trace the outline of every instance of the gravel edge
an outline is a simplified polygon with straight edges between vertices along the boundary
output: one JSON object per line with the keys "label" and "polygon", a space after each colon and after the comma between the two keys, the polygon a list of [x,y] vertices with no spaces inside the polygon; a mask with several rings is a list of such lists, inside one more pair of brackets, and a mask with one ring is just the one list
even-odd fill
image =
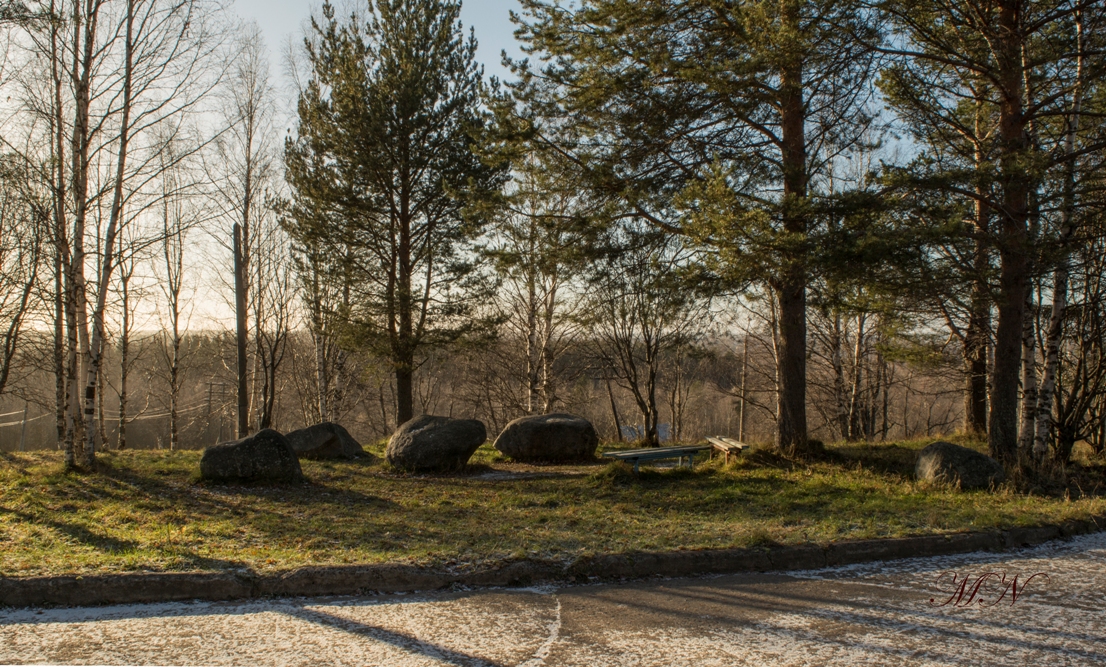
{"label": "gravel edge", "polygon": [[54,606],[80,606],[196,600],[223,600],[268,597],[343,595],[372,592],[389,593],[436,590],[449,587],[526,586],[544,582],[578,582],[649,577],[798,570],[885,560],[1014,549],[1106,530],[1106,515],[1057,524],[989,531],[897,538],[841,541],[822,546],[813,544],[716,550],[651,552],[591,556],[567,563],[548,560],[519,560],[481,569],[458,571],[399,564],[306,567],[282,572],[257,574],[247,570],[216,572],[129,573],[80,576],[0,577],[0,606],[17,607]]}

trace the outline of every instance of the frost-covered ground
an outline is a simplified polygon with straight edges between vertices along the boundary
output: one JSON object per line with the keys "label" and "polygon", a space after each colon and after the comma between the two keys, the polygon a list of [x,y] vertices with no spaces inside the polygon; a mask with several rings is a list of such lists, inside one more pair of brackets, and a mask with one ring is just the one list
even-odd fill
{"label": "frost-covered ground", "polygon": [[[400,596],[141,605],[94,608],[0,611],[0,663],[187,665],[583,665],[921,665],[1104,665],[1106,656],[1106,533],[1012,553],[916,559],[777,575],[741,575],[551,588],[476,590]],[[989,572],[1007,575],[1005,586],[997,576],[988,578],[968,603],[976,582]],[[963,596],[944,605],[965,576],[969,580]],[[1011,604],[1010,582],[1019,576],[1019,598]]]}

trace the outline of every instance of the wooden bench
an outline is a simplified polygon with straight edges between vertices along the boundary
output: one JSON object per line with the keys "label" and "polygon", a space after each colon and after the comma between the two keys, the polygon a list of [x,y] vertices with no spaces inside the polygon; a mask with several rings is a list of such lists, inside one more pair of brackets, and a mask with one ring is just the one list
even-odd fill
{"label": "wooden bench", "polygon": [[728,464],[730,455],[737,455],[749,448],[749,445],[724,436],[709,436],[705,439],[710,443],[711,449],[710,457],[713,458],[714,453],[717,452],[724,454],[726,463]]}
{"label": "wooden bench", "polygon": [[679,458],[681,466],[686,456],[689,468],[692,466],[694,455],[700,452],[710,450],[712,445],[691,445],[689,446],[660,447],[606,452],[601,455],[606,458],[611,458],[617,460],[632,461],[635,474],[639,472],[639,462],[644,461]]}

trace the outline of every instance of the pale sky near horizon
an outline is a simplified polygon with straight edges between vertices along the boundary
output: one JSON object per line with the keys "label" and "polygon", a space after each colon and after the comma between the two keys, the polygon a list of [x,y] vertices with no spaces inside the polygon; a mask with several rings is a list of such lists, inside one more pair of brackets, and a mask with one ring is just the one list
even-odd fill
{"label": "pale sky near horizon", "polygon": [[[467,34],[469,28],[474,29],[478,45],[478,59],[485,65],[485,75],[507,78],[508,73],[501,65],[501,51],[506,50],[511,57],[517,57],[521,55],[513,36],[514,27],[509,18],[509,11],[519,9],[518,0],[468,0],[462,4],[461,18]],[[322,5],[321,0],[234,0],[234,9],[241,18],[256,21],[262,31],[271,54],[274,73],[282,72],[281,62],[288,39],[300,40],[308,17]],[[336,3],[340,8],[343,3]]]}

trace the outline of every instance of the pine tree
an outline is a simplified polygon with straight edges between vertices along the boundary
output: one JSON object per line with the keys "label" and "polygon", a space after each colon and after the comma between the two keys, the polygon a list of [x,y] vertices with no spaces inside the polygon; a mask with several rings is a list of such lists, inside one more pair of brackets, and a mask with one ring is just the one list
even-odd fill
{"label": "pine tree", "polygon": [[[1042,273],[1060,245],[1070,243],[1074,230],[1064,217],[1079,191],[1095,189],[1104,165],[1099,155],[1106,144],[1106,128],[1098,114],[1079,110],[1084,82],[1097,81],[1106,73],[1106,61],[1100,56],[1106,41],[1106,16],[1099,7],[1076,0],[961,0],[940,3],[929,0],[885,0],[878,5],[895,33],[883,50],[895,60],[882,76],[882,85],[899,114],[915,127],[920,139],[942,153],[951,145],[976,149],[961,160],[931,160],[918,183],[973,202],[977,219],[963,230],[993,249],[999,265],[994,299],[997,309],[988,435],[991,455],[1011,466],[1019,457],[1019,385],[1027,388],[1035,379],[1033,338],[1030,308],[1034,276]],[[1024,405],[1023,449],[1033,443],[1033,405]],[[1069,169],[1077,159],[1081,165],[1080,183],[1074,184]]]}
{"label": "pine tree", "polygon": [[524,0],[520,34],[529,52],[543,60],[540,68],[521,66],[520,94],[538,119],[549,119],[539,135],[575,157],[596,188],[622,204],[626,215],[638,216],[671,233],[689,235],[716,250],[715,269],[736,284],[767,283],[779,308],[777,444],[790,453],[807,449],[806,390],[806,302],[808,285],[820,268],[815,257],[824,220],[818,201],[828,162],[863,141],[870,123],[864,105],[870,94],[871,51],[860,44],[874,33],[859,2],[831,0],[701,0],[585,1],[573,10],[541,0]]}
{"label": "pine tree", "polygon": [[487,125],[481,69],[475,62],[476,42],[471,33],[466,40],[459,19],[460,3],[449,0],[379,0],[362,16],[355,13],[343,22],[336,19],[333,5],[326,4],[305,45],[311,73],[299,97],[297,136],[286,143],[287,178],[294,195],[285,222],[290,234],[316,258],[327,257],[327,270],[352,274],[347,338],[386,357],[394,368],[397,393],[397,425],[413,417],[413,378],[421,349],[456,338],[479,323],[471,317],[475,299],[470,287],[475,269],[465,248],[479,231],[483,220],[465,215],[471,203],[499,189],[504,170],[485,164],[474,149]]}

